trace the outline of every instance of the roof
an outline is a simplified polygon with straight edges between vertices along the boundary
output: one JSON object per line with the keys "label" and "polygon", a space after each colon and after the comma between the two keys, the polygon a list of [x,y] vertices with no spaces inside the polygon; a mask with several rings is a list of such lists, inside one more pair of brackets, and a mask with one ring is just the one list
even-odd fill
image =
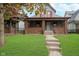
{"label": "roof", "polygon": [[25,18],[25,20],[46,20],[48,21],[53,20],[67,20],[71,17],[32,17],[28,18]]}
{"label": "roof", "polygon": [[69,19],[71,17],[27,17],[27,19]]}
{"label": "roof", "polygon": [[75,19],[78,14],[79,14],[79,10],[77,10],[71,17],[72,22],[73,21],[78,19]]}
{"label": "roof", "polygon": [[73,11],[66,11],[64,16],[68,17],[69,15],[71,17],[74,13],[76,11],[71,10]]}
{"label": "roof", "polygon": [[72,17],[30,17],[22,16],[24,17],[15,16],[11,18],[21,18],[32,19],[68,19]]}
{"label": "roof", "polygon": [[49,3],[46,5],[50,5],[48,6],[53,10],[54,10],[55,13],[56,11]]}

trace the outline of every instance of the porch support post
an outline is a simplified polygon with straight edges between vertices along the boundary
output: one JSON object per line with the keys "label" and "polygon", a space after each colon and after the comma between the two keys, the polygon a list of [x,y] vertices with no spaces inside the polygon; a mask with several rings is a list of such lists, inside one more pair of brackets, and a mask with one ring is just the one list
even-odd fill
{"label": "porch support post", "polygon": [[15,33],[19,33],[17,31],[17,27],[18,21],[16,21],[15,28]]}
{"label": "porch support post", "polygon": [[24,21],[25,25],[25,34],[29,32],[27,32],[28,28],[28,21],[26,20]]}
{"label": "porch support post", "polygon": [[13,34],[12,27],[12,21],[10,21],[10,33]]}
{"label": "porch support post", "polygon": [[64,33],[67,34],[68,33],[67,24],[67,19],[65,19],[64,26]]}
{"label": "porch support post", "polygon": [[45,20],[42,21],[42,26],[43,32],[44,34],[45,28]]}
{"label": "porch support post", "polygon": [[[11,25],[11,28],[10,31],[12,34],[16,34],[16,21],[13,21],[13,17],[12,20],[10,24]],[[13,25],[12,22],[15,22],[15,24]],[[14,27],[13,27],[14,26]]]}
{"label": "porch support post", "polygon": [[10,32],[8,33],[11,33],[11,20],[10,23]]}

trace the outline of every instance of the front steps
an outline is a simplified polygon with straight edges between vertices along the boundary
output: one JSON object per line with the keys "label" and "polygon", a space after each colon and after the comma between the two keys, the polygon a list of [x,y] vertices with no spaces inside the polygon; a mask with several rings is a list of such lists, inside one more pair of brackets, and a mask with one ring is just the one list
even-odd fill
{"label": "front steps", "polygon": [[49,46],[60,46],[60,43],[58,42],[54,42],[48,41],[45,43]]}

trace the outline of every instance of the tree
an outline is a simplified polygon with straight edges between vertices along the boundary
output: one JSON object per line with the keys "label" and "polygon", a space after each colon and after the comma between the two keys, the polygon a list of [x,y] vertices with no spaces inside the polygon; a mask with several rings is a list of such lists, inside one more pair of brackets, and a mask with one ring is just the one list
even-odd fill
{"label": "tree", "polygon": [[31,13],[34,11],[35,11],[35,14],[36,16],[41,14],[44,13],[45,14],[46,13],[46,9],[45,8],[46,4],[42,3],[29,3],[25,4],[22,6],[26,7],[26,10]]}
{"label": "tree", "polygon": [[36,16],[37,15],[42,13],[43,12],[44,14],[45,10],[45,4],[41,3],[43,4],[37,3],[30,3],[26,4],[16,3],[14,4],[8,3],[4,4],[0,4],[0,47],[4,45],[5,41],[4,43],[4,18],[7,19],[8,19],[13,15],[17,15],[18,14],[18,10],[19,10],[21,6],[25,6],[27,11],[29,12],[33,12],[34,9],[35,11]]}
{"label": "tree", "polygon": [[4,16],[4,11],[3,4],[0,4],[0,47],[4,45],[4,17],[3,14]]}
{"label": "tree", "polygon": [[[4,15],[7,14],[6,12],[8,12],[8,9],[13,8],[10,5],[9,6],[7,6],[7,4],[6,5],[5,4],[0,4],[0,47],[2,47],[4,44],[6,42],[4,41]],[[8,15],[8,17],[5,16],[6,18],[9,18],[10,15]],[[7,7],[9,7],[7,8]],[[11,11],[11,10],[10,11]]]}

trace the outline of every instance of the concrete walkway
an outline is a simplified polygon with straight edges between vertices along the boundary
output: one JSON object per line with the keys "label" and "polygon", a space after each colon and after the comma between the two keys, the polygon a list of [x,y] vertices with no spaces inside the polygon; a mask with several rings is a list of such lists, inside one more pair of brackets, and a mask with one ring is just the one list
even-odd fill
{"label": "concrete walkway", "polygon": [[54,34],[46,34],[48,33],[45,34],[46,40],[46,45],[49,51],[49,56],[61,56],[60,50],[61,52],[60,43],[58,40],[59,39],[57,39],[52,35]]}

